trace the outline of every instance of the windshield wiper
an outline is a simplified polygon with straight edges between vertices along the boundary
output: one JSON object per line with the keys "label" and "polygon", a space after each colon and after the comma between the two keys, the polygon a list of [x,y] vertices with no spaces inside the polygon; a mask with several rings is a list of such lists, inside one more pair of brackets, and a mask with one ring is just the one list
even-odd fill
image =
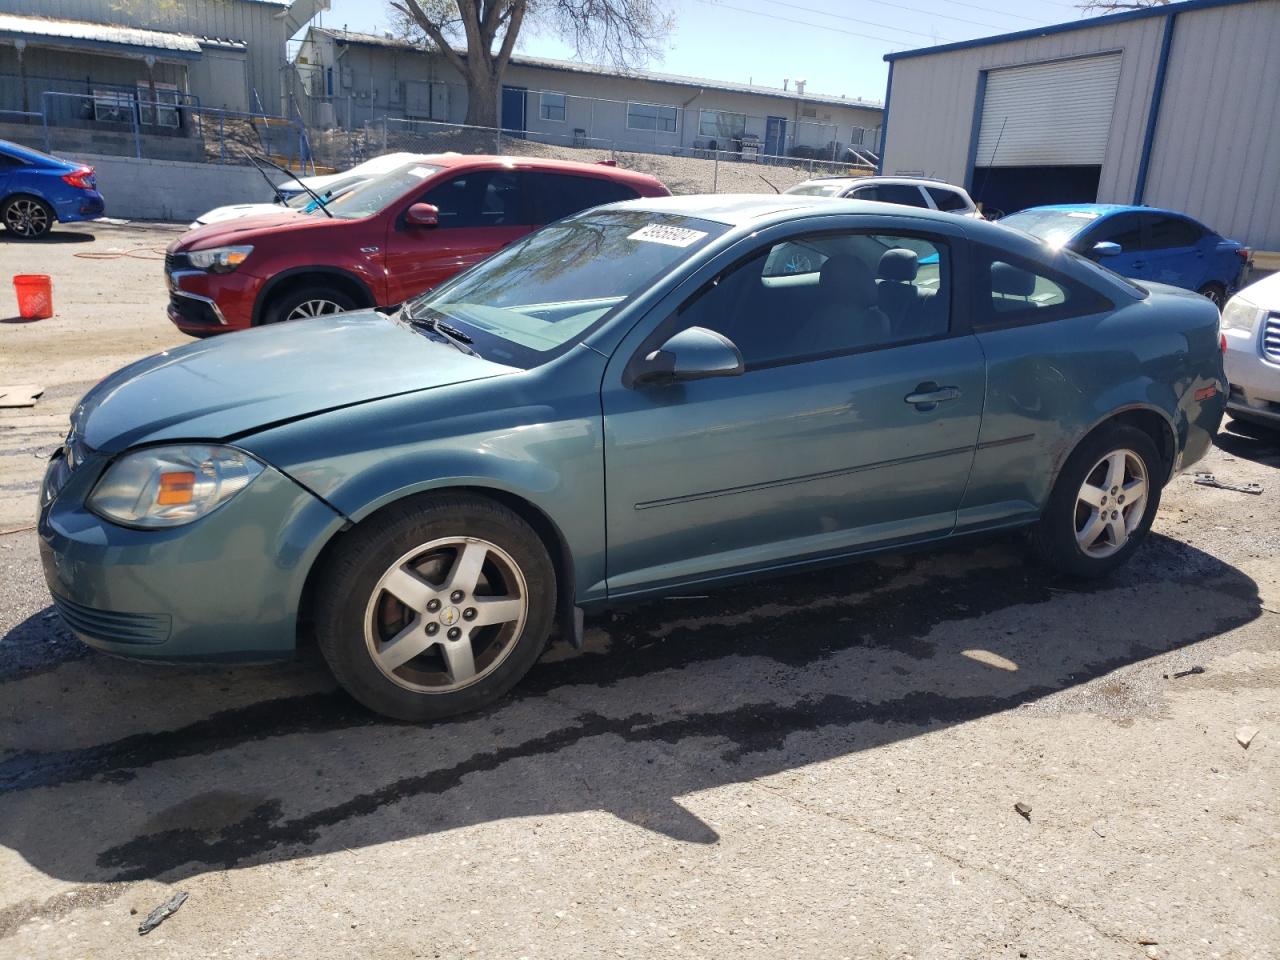
{"label": "windshield wiper", "polygon": [[468,355],[480,356],[470,345],[474,342],[473,338],[457,328],[441,320],[438,315],[424,316],[416,316],[408,312],[408,306],[402,308],[401,314],[406,321],[412,325],[434,332]]}

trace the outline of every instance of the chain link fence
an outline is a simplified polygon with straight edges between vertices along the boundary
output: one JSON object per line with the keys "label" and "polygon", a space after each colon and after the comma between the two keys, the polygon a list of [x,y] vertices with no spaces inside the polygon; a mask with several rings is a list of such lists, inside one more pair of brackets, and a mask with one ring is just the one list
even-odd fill
{"label": "chain link fence", "polygon": [[625,141],[473,126],[461,124],[382,117],[352,131],[337,129],[311,133],[309,143],[318,166],[344,168],[377,155],[396,152],[522,155],[594,163],[610,160],[619,166],[657,176],[675,193],[779,192],[803,180],[821,176],[866,175],[875,171],[867,162],[848,160],[833,161],[806,157],[765,155],[760,149],[721,150],[687,147],[657,148]]}

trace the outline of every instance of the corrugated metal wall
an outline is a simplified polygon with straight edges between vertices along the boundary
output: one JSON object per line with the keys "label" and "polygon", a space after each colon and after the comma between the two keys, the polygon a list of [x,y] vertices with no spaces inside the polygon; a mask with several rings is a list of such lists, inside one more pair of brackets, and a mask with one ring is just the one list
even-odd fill
{"label": "corrugated metal wall", "polygon": [[1266,250],[1280,250],[1280,0],[1258,0],[1252,3],[1182,13],[1177,20],[1144,202],[1186,211],[1226,235]]}
{"label": "corrugated metal wall", "polygon": [[[1144,202],[1187,212],[1224,234],[1262,249],[1280,250],[1280,31],[1280,0],[1258,1],[1179,13],[1150,166]],[[1155,16],[1038,37],[902,59],[895,62],[883,172],[921,172],[962,183],[966,175],[981,70],[1114,51],[1121,53],[1121,73],[1097,198],[1104,202],[1132,203],[1166,18]]]}
{"label": "corrugated metal wall", "polygon": [[[130,26],[247,41],[248,76],[250,87],[256,88],[267,112],[282,113],[283,71],[285,67],[285,28],[283,19],[277,17],[289,4],[272,0],[127,0],[108,3],[104,0],[0,0],[0,12]],[[244,99],[226,92],[192,90],[212,104],[237,103]]]}
{"label": "corrugated metal wall", "polygon": [[974,47],[941,54],[902,59],[895,63],[883,172],[920,172],[958,183],[965,180],[980,71],[988,69],[1109,52],[1121,52],[1121,68],[1109,142],[1102,168],[1099,192],[1108,197],[1132,196],[1164,21],[1152,18],[1009,42]]}

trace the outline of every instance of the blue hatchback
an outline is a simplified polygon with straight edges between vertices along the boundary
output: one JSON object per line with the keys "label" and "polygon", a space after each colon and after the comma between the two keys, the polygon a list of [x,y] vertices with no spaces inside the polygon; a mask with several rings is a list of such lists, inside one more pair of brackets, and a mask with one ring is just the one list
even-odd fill
{"label": "blue hatchback", "polygon": [[1000,223],[1029,233],[1058,248],[1064,247],[1105,264],[1109,269],[1134,280],[1158,282],[1200,292],[1222,309],[1229,295],[1245,283],[1252,251],[1237,241],[1226,239],[1194,219],[1176,212],[1142,206],[1099,204],[1066,204],[1029,208],[1003,218]]}
{"label": "blue hatchback", "polygon": [[55,222],[71,222],[95,219],[103,215],[105,207],[103,196],[97,190],[93,167],[68,161],[4,140],[0,140],[0,221],[12,237],[26,240],[39,239],[48,234]]}

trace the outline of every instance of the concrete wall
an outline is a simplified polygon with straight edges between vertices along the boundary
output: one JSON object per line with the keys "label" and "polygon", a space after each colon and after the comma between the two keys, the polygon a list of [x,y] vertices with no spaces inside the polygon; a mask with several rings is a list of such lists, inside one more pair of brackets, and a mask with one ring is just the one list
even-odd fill
{"label": "concrete wall", "polygon": [[987,69],[1108,52],[1121,52],[1121,69],[1108,146],[1102,166],[1099,190],[1100,201],[1131,201],[1163,30],[1163,19],[1149,18],[1027,39],[973,47],[950,52],[901,59],[894,62],[883,173],[916,172],[963,184],[967,176],[974,115],[980,72]]}
{"label": "concrete wall", "polygon": [[1262,249],[1280,251],[1280,56],[1280,0],[1263,1],[1188,12],[1178,15],[1144,202],[1186,211],[1223,234]]}
{"label": "concrete wall", "polygon": [[95,167],[99,189],[105,197],[107,216],[128,219],[150,219],[186,222],[215,207],[234,203],[270,201],[271,192],[261,175],[253,167],[189,162],[137,159],[123,157],[82,154],[73,158]]}

